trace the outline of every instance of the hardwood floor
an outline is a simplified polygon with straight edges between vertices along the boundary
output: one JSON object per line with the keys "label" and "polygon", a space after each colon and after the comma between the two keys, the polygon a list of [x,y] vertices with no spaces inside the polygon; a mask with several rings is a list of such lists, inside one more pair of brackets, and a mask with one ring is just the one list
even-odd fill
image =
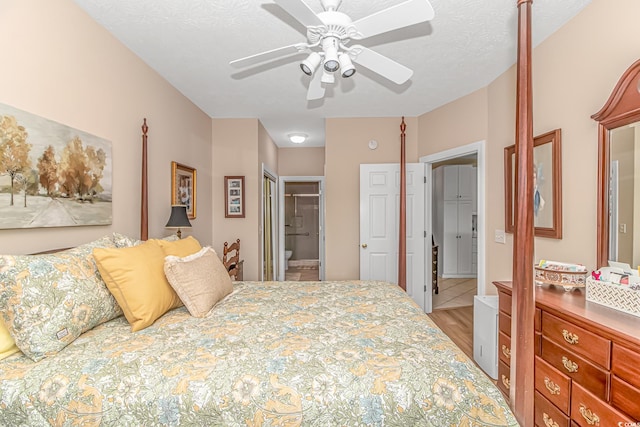
{"label": "hardwood floor", "polygon": [[473,306],[435,310],[429,315],[436,325],[446,333],[451,339],[469,358],[473,360]]}

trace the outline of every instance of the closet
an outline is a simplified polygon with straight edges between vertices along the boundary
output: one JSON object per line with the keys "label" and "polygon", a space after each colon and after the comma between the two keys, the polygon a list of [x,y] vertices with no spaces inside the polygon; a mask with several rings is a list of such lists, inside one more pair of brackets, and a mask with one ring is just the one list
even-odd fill
{"label": "closet", "polygon": [[476,211],[477,169],[474,165],[446,165],[438,167],[433,170],[433,210],[433,232],[436,243],[439,247],[438,268],[443,278],[477,277]]}

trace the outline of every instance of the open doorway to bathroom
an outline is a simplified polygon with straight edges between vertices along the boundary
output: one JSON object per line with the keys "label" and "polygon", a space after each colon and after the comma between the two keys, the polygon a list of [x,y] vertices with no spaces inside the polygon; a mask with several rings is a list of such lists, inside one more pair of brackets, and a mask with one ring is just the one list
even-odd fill
{"label": "open doorway to bathroom", "polygon": [[324,279],[324,235],[323,216],[324,204],[322,191],[323,183],[323,178],[313,177],[280,177],[281,183],[280,214],[281,228],[280,226],[281,269],[280,280],[295,281],[316,281]]}

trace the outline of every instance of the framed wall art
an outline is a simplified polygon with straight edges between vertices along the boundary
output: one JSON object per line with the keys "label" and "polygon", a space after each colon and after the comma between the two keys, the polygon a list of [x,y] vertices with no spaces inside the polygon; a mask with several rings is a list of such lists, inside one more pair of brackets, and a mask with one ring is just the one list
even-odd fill
{"label": "framed wall art", "polygon": [[224,180],[225,202],[225,218],[245,218],[245,211],[244,206],[245,200],[244,191],[245,193],[244,176],[225,176]]}
{"label": "framed wall art", "polygon": [[112,224],[112,165],[111,142],[83,131],[4,104],[0,104],[0,229],[82,226],[99,226]]}
{"label": "framed wall art", "polygon": [[171,205],[185,205],[187,208],[187,214],[189,219],[196,219],[196,196],[197,172],[194,168],[172,161],[171,166]]}
{"label": "framed wall art", "polygon": [[[533,174],[534,196],[534,236],[562,239],[562,197],[561,174],[561,129],[556,129],[534,138],[534,169]],[[515,144],[504,148],[505,174],[505,232],[514,233],[514,208],[516,167]]]}

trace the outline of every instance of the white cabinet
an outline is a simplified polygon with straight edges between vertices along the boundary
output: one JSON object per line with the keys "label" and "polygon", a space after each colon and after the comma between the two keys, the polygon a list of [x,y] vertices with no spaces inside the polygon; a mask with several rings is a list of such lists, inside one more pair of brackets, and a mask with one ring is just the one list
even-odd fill
{"label": "white cabinet", "polygon": [[453,166],[444,166],[443,175],[444,173],[444,200],[473,200],[473,196],[475,192],[476,180],[476,168],[471,165],[455,165]]}
{"label": "white cabinet", "polygon": [[474,251],[473,244],[475,239],[473,233],[473,218],[476,212],[474,189],[476,182],[476,168],[470,165],[454,165],[438,167],[434,171],[434,177],[433,224],[434,236],[439,247],[438,268],[443,278],[464,277],[477,277],[477,249]]}

